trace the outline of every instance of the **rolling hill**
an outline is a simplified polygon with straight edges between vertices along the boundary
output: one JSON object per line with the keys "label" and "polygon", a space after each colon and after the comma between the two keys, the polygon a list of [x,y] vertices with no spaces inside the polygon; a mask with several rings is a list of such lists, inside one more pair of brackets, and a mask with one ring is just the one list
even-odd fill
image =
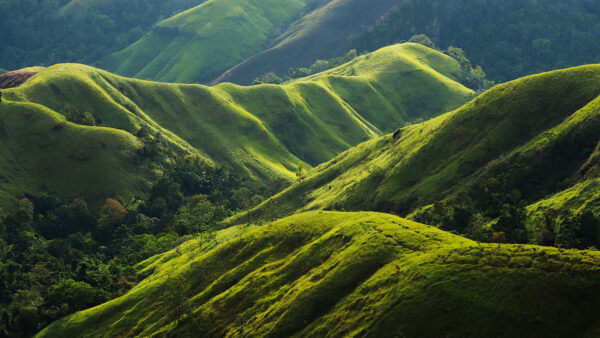
{"label": "rolling hill", "polygon": [[593,251],[564,250],[536,246],[481,244],[420,224],[389,215],[373,213],[310,212],[292,216],[264,226],[241,226],[221,231],[217,237],[218,243],[192,240],[171,251],[151,258],[138,266],[141,275],[147,276],[126,295],[90,309],[76,313],[55,322],[39,333],[36,337],[79,336],[257,336],[342,336],[471,337],[490,336],[503,337],[526,336],[535,337],[594,336],[600,327],[594,310],[600,296],[597,286],[600,281],[599,254]]}
{"label": "rolling hill", "polygon": [[[209,87],[198,85],[170,84],[124,78],[87,66],[72,64],[61,64],[46,68],[32,69],[39,72],[19,87],[2,90],[2,97],[7,103],[0,103],[7,117],[20,112],[24,103],[46,114],[66,114],[69,109],[80,113],[89,112],[95,118],[97,126],[88,126],[88,130],[114,130],[134,138],[143,127],[174,154],[199,156],[209,163],[227,164],[247,180],[262,184],[280,176],[291,180],[299,163],[309,167],[328,160],[352,146],[420,118],[428,118],[459,106],[471,98],[474,92],[453,80],[460,71],[460,65],[454,59],[420,45],[404,44],[388,47],[354,60],[335,69],[281,86],[267,85],[244,87],[228,84]],[[45,182],[49,179],[40,172],[31,177],[35,182]],[[22,157],[29,155],[10,145],[8,149]],[[67,156],[59,147],[55,158]],[[76,181],[83,188],[94,182]],[[52,129],[46,129],[47,137],[55,134]]]}
{"label": "rolling hill", "polygon": [[[535,75],[497,86],[457,110],[421,124],[405,127],[391,134],[356,146],[314,169],[300,182],[260,205],[252,213],[256,218],[261,215],[267,219],[313,209],[364,210],[384,211],[414,217],[422,208],[445,202],[468,205],[488,217],[498,217],[503,205],[531,204],[549,198],[545,203],[572,204],[577,208],[595,204],[596,193],[593,188],[597,182],[598,129],[600,121],[600,65],[591,65]],[[232,222],[242,222],[247,218],[239,214]]]}

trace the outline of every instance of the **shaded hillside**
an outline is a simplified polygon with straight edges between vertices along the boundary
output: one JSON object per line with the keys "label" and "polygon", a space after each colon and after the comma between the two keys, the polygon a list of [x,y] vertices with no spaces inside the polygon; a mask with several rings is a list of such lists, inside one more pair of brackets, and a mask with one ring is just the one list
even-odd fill
{"label": "shaded hillside", "polygon": [[111,128],[91,127],[70,123],[61,115],[41,105],[29,103],[3,102],[0,107],[0,207],[4,208],[12,204],[16,198],[20,198],[25,194],[36,195],[42,192],[51,191],[69,199],[84,196],[94,204],[109,197],[118,196],[127,201],[147,189],[155,174],[146,166],[136,164],[137,153],[142,147],[142,143],[129,133]]}
{"label": "shaded hillside", "polygon": [[0,68],[17,69],[33,65],[48,65],[67,62],[94,63],[111,53],[122,49],[138,40],[159,21],[200,4],[204,0],[134,0],[125,2],[118,0],[73,0],[39,1],[5,0],[0,5]]}
{"label": "shaded hillside", "polygon": [[534,73],[584,64],[600,62],[600,27],[598,23],[600,16],[600,3],[586,0],[549,0],[542,2],[534,0],[510,0],[506,1],[480,0],[476,1],[458,0],[434,0],[412,1],[396,1],[395,6],[384,16],[361,34],[350,37],[352,46],[358,50],[373,50],[391,43],[407,40],[414,34],[427,34],[443,49],[451,45],[463,48],[473,63],[481,66],[492,80],[503,82]]}
{"label": "shaded hillside", "polygon": [[[456,61],[442,54],[419,45],[408,44],[388,47],[322,74],[281,86],[265,85],[246,87],[224,84],[215,87],[158,83],[124,78],[86,66],[70,64],[57,65],[44,70],[19,87],[2,91],[5,100],[35,103],[67,116],[71,110],[77,113],[90,113],[98,126],[114,128],[136,136],[143,128],[174,151],[200,155],[210,162],[230,165],[240,176],[262,184],[277,177],[292,178],[299,163],[304,163],[306,167],[326,161],[350,147],[419,118],[427,118],[461,105],[473,95],[472,91],[452,80],[460,67]],[[18,106],[5,106],[18,114]]]}
{"label": "shaded hillside", "polygon": [[348,50],[371,51],[386,45],[408,40],[415,34],[428,34],[441,49],[455,46],[463,48],[474,65],[481,65],[491,79],[500,82],[539,72],[600,61],[600,47],[598,19],[600,12],[600,7],[597,3],[584,0],[563,1],[553,0],[542,3],[533,0],[495,1],[434,0],[418,1],[378,1],[376,7],[366,0],[336,0],[310,13],[293,24],[264,50],[227,71],[218,81],[230,81],[243,84],[249,83],[259,75],[274,72],[281,76],[285,75],[289,68],[307,67],[317,60],[342,55]]}
{"label": "shaded hillside", "polygon": [[318,0],[267,1],[245,0],[211,0],[159,23],[149,33],[127,48],[104,59],[103,64],[107,69],[123,75],[141,78],[150,78],[161,81],[205,83],[215,78],[230,67],[257,53],[268,40],[276,36],[276,32],[290,23],[304,11],[316,4]]}
{"label": "shaded hillside", "polygon": [[377,337],[395,335],[410,337],[471,337],[490,336],[503,337],[526,336],[534,337],[591,336],[597,333],[599,323],[594,311],[600,296],[596,286],[600,282],[599,255],[592,251],[565,251],[547,247],[479,244],[434,228],[389,215],[371,213],[311,212],[297,215],[260,227],[237,227],[220,232],[216,244],[192,240],[169,252],[153,257],[139,265],[140,273],[148,276],[124,296],[57,321],[39,333],[37,337],[72,336],[141,336],[154,335],[177,336],[197,335],[206,336],[358,336]]}
{"label": "shaded hillside", "polygon": [[229,70],[218,78],[216,82],[228,81],[241,84],[250,84],[254,79],[263,74],[274,72],[281,76],[285,75],[289,68],[306,67],[312,64],[315,60],[332,58],[342,55],[354,47],[348,37],[352,35],[358,35],[366,26],[370,26],[387,13],[399,1],[395,0],[379,0],[375,6],[370,0],[333,0],[311,12],[293,23],[280,35],[266,46],[265,50],[250,57]]}
{"label": "shaded hillside", "polygon": [[[533,203],[571,186],[576,190],[581,181],[597,177],[595,163],[600,122],[600,66],[593,65],[557,71],[528,77],[497,86],[457,110],[421,124],[403,128],[394,133],[362,144],[353,148],[309,172],[306,178],[259,206],[252,215],[269,218],[275,215],[287,215],[298,210],[322,209],[369,210],[383,211],[406,215],[430,205],[444,203],[469,209],[463,224],[473,220],[471,213],[481,213],[484,217],[493,219],[502,216],[504,205],[516,207]],[[416,216],[435,223],[436,213],[452,211],[437,208]],[[240,214],[236,221],[243,221],[246,217]]]}

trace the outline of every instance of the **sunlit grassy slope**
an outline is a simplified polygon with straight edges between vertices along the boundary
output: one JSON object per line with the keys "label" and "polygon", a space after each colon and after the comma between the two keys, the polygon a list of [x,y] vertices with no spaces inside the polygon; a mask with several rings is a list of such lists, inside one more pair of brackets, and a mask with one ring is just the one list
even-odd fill
{"label": "sunlit grassy slope", "polygon": [[[492,178],[502,182],[506,191],[514,189],[528,202],[533,203],[587,179],[593,171],[596,156],[600,118],[600,65],[592,65],[551,72],[521,79],[495,87],[457,110],[421,124],[406,127],[397,132],[395,137],[388,135],[359,145],[312,170],[304,180],[262,204],[253,214],[268,218],[290,214],[298,210],[323,209],[366,210],[386,211],[406,215],[419,207],[450,198]],[[560,196],[572,196],[589,184],[597,184],[590,181],[572,187]],[[246,216],[241,215],[230,221],[242,221]]]}
{"label": "sunlit grassy slope", "polygon": [[[408,44],[388,47],[328,72],[281,86],[267,85],[244,87],[228,84],[209,87],[198,85],[170,84],[124,78],[87,66],[72,64],[59,64],[43,70],[20,87],[2,91],[4,99],[15,102],[34,103],[60,114],[68,104],[79,111],[93,113],[100,126],[113,128],[134,135],[144,126],[157,135],[176,153],[199,154],[209,162],[229,165],[245,179],[264,183],[278,177],[292,178],[299,163],[309,167],[328,160],[352,146],[381,134],[416,118],[427,118],[464,103],[473,95],[472,91],[453,81],[458,65],[454,60],[432,50],[416,45]],[[19,106],[11,105],[3,107],[19,115]]]}
{"label": "sunlit grassy slope", "polygon": [[215,78],[230,67],[242,61],[262,49],[263,44],[276,35],[276,31],[290,23],[309,5],[316,4],[317,0],[210,0],[198,6],[158,23],[152,31],[124,50],[108,56],[103,62],[104,67],[123,75],[173,82],[208,82]]}
{"label": "sunlit grassy slope", "polygon": [[0,207],[5,207],[26,194],[35,194],[45,191],[53,192],[66,198],[85,197],[91,204],[110,197],[118,197],[126,201],[147,188],[153,174],[146,166],[134,165],[135,151],[142,146],[135,137],[128,133],[116,129],[80,126],[66,121],[63,116],[40,105],[29,103],[5,102],[0,104]]}
{"label": "sunlit grassy slope", "polygon": [[192,240],[169,252],[151,258],[139,265],[140,273],[148,276],[124,296],[57,321],[42,331],[37,337],[192,336],[215,337],[263,336],[274,337],[302,336],[431,337],[522,337],[595,336],[600,323],[595,311],[600,295],[597,285],[600,281],[600,255],[596,252],[515,245],[479,244],[434,228],[389,215],[363,212],[349,213],[316,211],[297,215],[260,227],[238,226],[219,232],[217,246]]}

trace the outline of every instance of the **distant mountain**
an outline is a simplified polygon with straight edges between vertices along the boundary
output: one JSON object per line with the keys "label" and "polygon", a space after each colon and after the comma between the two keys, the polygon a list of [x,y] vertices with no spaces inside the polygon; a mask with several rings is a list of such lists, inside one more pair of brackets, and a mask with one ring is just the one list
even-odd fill
{"label": "distant mountain", "polygon": [[[43,70],[20,86],[2,91],[2,124],[10,137],[1,140],[6,150],[5,179],[0,185],[6,194],[17,196],[25,192],[32,194],[48,189],[66,198],[74,198],[82,195],[99,201],[112,195],[130,197],[142,192],[152,178],[151,163],[146,167],[135,165],[135,152],[149,145],[142,142],[139,130],[145,130],[168,151],[160,156],[168,163],[173,156],[195,155],[210,163],[227,164],[239,175],[251,182],[264,184],[276,178],[292,179],[300,163],[307,168],[328,160],[348,148],[418,119],[426,119],[457,107],[473,97],[474,93],[454,80],[462,74],[459,63],[450,57],[417,44],[405,44],[385,48],[328,71],[282,85],[264,85],[245,87],[228,84],[211,87],[196,85],[168,84],[123,78],[88,66],[69,64],[56,65]],[[96,126],[81,126],[64,121],[64,116],[76,114],[86,117],[85,112],[94,119]],[[39,128],[24,128],[32,114],[39,115]],[[90,166],[102,173],[106,181],[114,184],[98,184],[95,178],[102,177],[85,168]],[[126,152],[110,152],[103,145],[120,143]],[[90,136],[95,133],[103,135],[102,140]],[[25,110],[32,112],[26,115],[18,113]],[[100,156],[112,157],[101,161]],[[64,175],[72,169],[73,175]]]}
{"label": "distant mountain", "polygon": [[296,215],[262,226],[239,226],[219,232],[216,243],[192,240],[169,252],[155,256],[138,265],[139,274],[146,277],[124,296],[58,320],[40,332],[36,337],[149,335],[218,337],[231,336],[292,336],[437,337],[526,336],[530,337],[573,336],[592,337],[598,333],[600,324],[594,310],[600,298],[598,288],[600,255],[595,251],[562,250],[545,247],[477,243],[437,229],[389,215],[373,213],[310,212]]}
{"label": "distant mountain", "polygon": [[125,49],[102,60],[103,67],[122,75],[153,79],[158,81],[205,83],[215,78],[232,66],[261,51],[264,45],[277,36],[277,32],[283,29],[304,13],[317,4],[317,0],[294,0],[290,1],[268,0],[264,1],[248,0],[209,0],[201,5],[158,23],[152,30],[141,39]]}
{"label": "distant mountain", "polygon": [[[471,231],[469,224],[480,222],[479,229],[485,231],[485,220],[511,220],[515,227],[523,226],[529,234],[514,234],[513,241],[527,241],[539,228],[541,219],[531,224],[521,217],[519,206],[528,206],[529,211],[552,208],[558,213],[572,209],[578,212],[596,205],[598,177],[598,129],[600,121],[600,66],[592,65],[551,72],[524,78],[497,86],[455,111],[423,123],[399,129],[394,133],[356,146],[312,170],[303,180],[264,203],[253,211],[253,216],[270,218],[313,209],[364,210],[384,211],[408,216],[464,233]],[[455,207],[464,208],[464,219],[457,219]],[[246,217],[238,214],[238,222]],[[503,206],[513,208],[504,212]],[[550,231],[560,230],[552,225]]]}
{"label": "distant mountain", "polygon": [[[278,23],[273,25],[273,18],[250,2],[235,3],[245,14],[234,27],[225,24],[231,17],[222,17],[215,8],[228,8],[230,0],[212,0],[188,12],[157,24],[154,31],[126,49],[106,59],[108,69],[127,75],[169,81],[179,81],[250,84],[258,76],[272,72],[283,77],[290,68],[306,67],[318,60],[341,56],[349,50],[372,51],[387,45],[410,39],[414,34],[428,34],[441,50],[453,46],[463,48],[474,65],[481,65],[492,80],[502,82],[538,72],[600,61],[600,40],[596,23],[600,14],[600,5],[585,0],[563,1],[553,0],[542,3],[533,0],[501,2],[485,0],[476,2],[460,0],[445,1],[435,0],[420,1],[380,0],[375,4],[366,0],[339,0],[305,3],[308,7],[277,15]],[[255,24],[263,18],[267,19],[267,26]],[[238,26],[246,27],[242,33],[233,31]],[[209,33],[212,27],[221,27],[217,33]]]}
{"label": "distant mountain", "polygon": [[108,54],[122,49],[139,39],[157,22],[200,4],[204,0],[138,0],[125,2],[117,0],[76,0],[38,1],[7,0],[2,2],[0,12],[0,67],[11,69],[18,69],[29,66],[38,65],[48,66],[56,63],[75,62],[93,64]]}

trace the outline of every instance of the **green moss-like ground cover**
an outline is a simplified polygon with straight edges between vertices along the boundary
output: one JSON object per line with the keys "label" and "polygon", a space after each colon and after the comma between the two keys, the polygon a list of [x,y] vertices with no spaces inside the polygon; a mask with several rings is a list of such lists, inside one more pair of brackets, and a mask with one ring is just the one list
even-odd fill
{"label": "green moss-like ground cover", "polygon": [[154,257],[139,265],[140,272],[148,276],[126,295],[91,309],[76,313],[52,324],[40,333],[39,337],[76,336],[310,336],[339,336],[476,337],[493,335],[499,337],[529,336],[542,337],[571,335],[578,336],[593,335],[599,323],[594,310],[600,295],[596,286],[600,280],[600,256],[595,252],[515,245],[484,245],[420,224],[389,215],[363,212],[353,213],[315,211],[296,215],[262,226],[238,226],[219,232],[216,245],[193,240],[172,251]]}

